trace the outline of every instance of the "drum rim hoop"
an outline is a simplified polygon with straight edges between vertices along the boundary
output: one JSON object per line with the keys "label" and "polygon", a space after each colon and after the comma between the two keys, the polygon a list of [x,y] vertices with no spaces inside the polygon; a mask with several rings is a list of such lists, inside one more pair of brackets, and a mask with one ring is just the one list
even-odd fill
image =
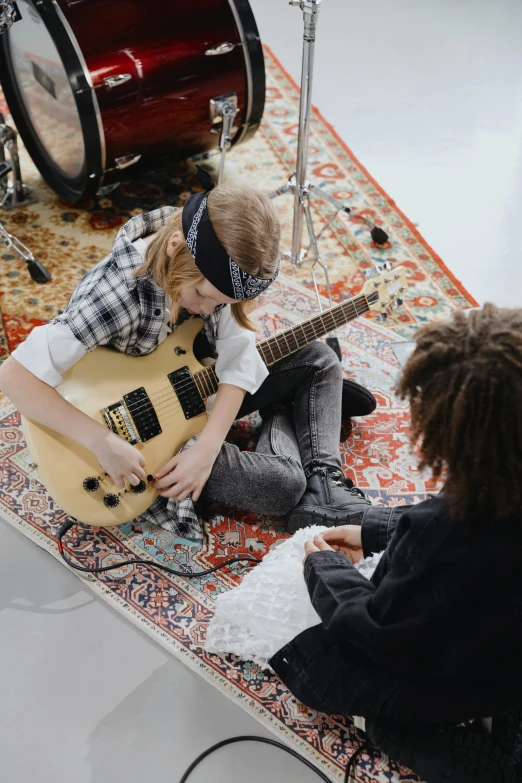
{"label": "drum rim hoop", "polygon": [[233,146],[249,139],[257,130],[261,121],[264,111],[266,91],[266,77],[264,55],[257,25],[249,0],[228,0],[229,5],[242,43],[245,63],[248,101],[242,124],[232,142]]}

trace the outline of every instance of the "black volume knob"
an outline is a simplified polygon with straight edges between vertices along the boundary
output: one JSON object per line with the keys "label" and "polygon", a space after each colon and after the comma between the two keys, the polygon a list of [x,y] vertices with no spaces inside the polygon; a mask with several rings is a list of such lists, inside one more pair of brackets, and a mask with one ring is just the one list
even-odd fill
{"label": "black volume knob", "polygon": [[98,490],[99,486],[99,482],[97,478],[93,477],[87,477],[83,482],[83,487],[86,491],[91,492]]}
{"label": "black volume knob", "polygon": [[103,501],[105,506],[111,508],[116,507],[119,503],[119,497],[115,494],[111,493],[107,493],[104,497]]}
{"label": "black volume knob", "polygon": [[130,490],[131,488],[131,492],[136,493],[141,493],[145,491],[146,489],[146,483],[142,480],[141,480],[138,485],[134,486],[135,485],[131,485]]}

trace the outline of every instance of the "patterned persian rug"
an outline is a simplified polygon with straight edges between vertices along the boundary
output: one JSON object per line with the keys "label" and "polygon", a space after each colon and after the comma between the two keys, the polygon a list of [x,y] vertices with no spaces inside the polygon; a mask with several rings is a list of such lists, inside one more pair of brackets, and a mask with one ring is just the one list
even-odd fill
{"label": "patterned persian rug", "polygon": [[[476,304],[395,205],[377,185],[318,112],[313,113],[309,174],[318,185],[373,217],[391,236],[383,249],[373,244],[366,225],[345,215],[334,220],[320,240],[322,258],[327,262],[336,301],[356,293],[364,282],[363,271],[384,260],[406,266],[410,280],[404,306],[383,326],[372,317],[361,318],[338,332],[345,374],[370,388],[379,400],[375,415],[343,425],[340,444],[346,474],[380,506],[417,502],[436,488],[427,475],[418,472],[408,444],[408,411],[394,396],[394,385],[399,368],[391,347],[394,342],[409,338],[420,323],[447,317],[453,309]],[[240,582],[244,569],[239,564],[201,579],[172,578],[159,571],[131,567],[97,577],[80,577],[111,606],[263,724],[337,780],[341,779],[348,759],[361,742],[350,720],[319,714],[297,702],[277,678],[234,656],[221,657],[203,652],[205,633],[217,596]],[[195,184],[194,169],[183,163],[145,176],[92,203],[72,206],[60,201],[45,185],[27,155],[22,149],[23,176],[40,201],[20,211],[0,213],[0,220],[32,250],[54,276],[51,283],[41,286],[32,281],[21,258],[0,246],[1,358],[5,358],[32,330],[62,310],[81,275],[106,254],[118,229],[130,216],[166,203],[181,204]],[[260,558],[286,534],[283,521],[220,509],[208,513],[205,523],[206,537],[203,547],[171,536],[138,520],[116,529],[104,530],[78,526],[68,536],[70,558],[78,554],[83,564],[105,565],[130,556],[146,556],[181,570],[203,569],[219,563],[236,553],[252,553]],[[19,414],[4,397],[0,411],[0,517],[57,558],[55,535],[66,517],[47,494],[34,471],[22,437]],[[298,89],[267,49],[267,104],[262,128],[250,142],[232,152],[227,163],[228,178],[244,177],[267,193],[277,189],[293,170],[297,143]],[[262,338],[318,312],[309,263],[299,268],[285,263],[280,279],[260,301],[255,315]],[[364,753],[359,762],[359,780],[369,782],[419,781],[415,775],[376,755]],[[235,424],[229,437],[245,448],[253,448],[259,423],[257,413]],[[284,222],[283,247],[290,245],[292,198],[283,196],[275,202]],[[318,229],[329,218],[330,208],[316,199],[313,213]],[[216,171],[218,158],[210,158],[208,165]]]}

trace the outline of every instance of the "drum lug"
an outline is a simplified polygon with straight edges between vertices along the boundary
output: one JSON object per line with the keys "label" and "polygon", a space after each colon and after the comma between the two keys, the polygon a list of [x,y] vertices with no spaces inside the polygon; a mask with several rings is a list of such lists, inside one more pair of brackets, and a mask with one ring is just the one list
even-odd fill
{"label": "drum lug", "polygon": [[142,158],[141,154],[129,154],[116,158],[115,157],[116,168],[120,169],[124,169],[138,162]]}
{"label": "drum lug", "polygon": [[206,56],[216,56],[226,54],[232,52],[236,46],[242,45],[241,43],[235,44],[230,43],[232,42],[223,42],[217,46],[206,50],[205,53]]}
{"label": "drum lug", "polygon": [[120,74],[113,76],[105,77],[99,84],[78,89],[76,92],[77,95],[94,90],[98,90],[102,88],[112,89],[125,83],[132,79],[132,75],[127,73],[125,74]]}
{"label": "drum lug", "polygon": [[131,74],[127,73],[123,74],[119,74],[114,76],[105,77],[102,81],[102,83],[96,87],[104,86],[110,89],[114,88],[127,82],[132,79]]}
{"label": "drum lug", "polygon": [[116,165],[111,168],[105,169],[105,173],[112,171],[125,169],[136,163],[141,159],[142,155],[140,154],[128,154],[113,159]]}

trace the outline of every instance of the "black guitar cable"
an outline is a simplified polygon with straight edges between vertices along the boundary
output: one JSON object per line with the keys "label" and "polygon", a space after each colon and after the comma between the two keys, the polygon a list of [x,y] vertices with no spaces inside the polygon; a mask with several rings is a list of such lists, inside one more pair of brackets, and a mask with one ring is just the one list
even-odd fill
{"label": "black guitar cable", "polygon": [[[327,777],[326,774],[317,769],[309,760],[301,756],[293,749],[275,740],[258,736],[250,735],[231,738],[217,743],[199,755],[193,763],[187,769],[178,783],[185,783],[190,775],[199,764],[207,757],[222,747],[239,742],[251,741],[260,742],[277,747],[293,756],[312,770],[326,783],[331,783],[331,778]],[[370,742],[364,742],[356,750],[350,758],[345,772],[344,783],[349,783],[351,776],[351,771],[355,772],[357,759],[370,746]]]}
{"label": "black guitar cable", "polygon": [[246,561],[255,564],[261,562],[258,558],[248,555],[234,558],[227,560],[220,564],[209,569],[196,572],[187,572],[175,570],[157,561],[145,559],[122,560],[112,565],[101,567],[90,567],[78,565],[71,561],[65,552],[63,538],[66,533],[76,524],[76,520],[72,519],[68,519],[60,528],[57,535],[57,544],[59,553],[67,564],[72,568],[79,571],[96,574],[120,568],[129,565],[145,565],[165,571],[175,576],[190,578],[205,576],[238,562]]}
{"label": "black guitar cable", "polygon": [[[253,556],[244,556],[230,559],[215,567],[197,572],[188,572],[178,571],[156,561],[144,559],[124,560],[109,566],[99,567],[88,567],[78,565],[71,561],[65,552],[63,538],[68,531],[76,524],[76,520],[68,519],[60,528],[57,535],[57,544],[59,553],[67,564],[73,569],[88,573],[102,573],[129,565],[145,565],[160,569],[176,576],[187,578],[204,576],[237,562],[245,561],[257,564],[261,561]],[[192,772],[205,758],[222,747],[238,742],[253,741],[265,743],[277,747],[293,756],[311,769],[323,780],[327,783],[331,783],[331,779],[318,769],[307,759],[299,755],[296,751],[277,741],[267,738],[247,735],[231,738],[217,743],[199,755],[182,776],[179,783],[185,783]],[[344,783],[349,783],[352,770],[355,770],[358,757],[370,746],[370,742],[363,742],[350,757],[345,774]]]}

